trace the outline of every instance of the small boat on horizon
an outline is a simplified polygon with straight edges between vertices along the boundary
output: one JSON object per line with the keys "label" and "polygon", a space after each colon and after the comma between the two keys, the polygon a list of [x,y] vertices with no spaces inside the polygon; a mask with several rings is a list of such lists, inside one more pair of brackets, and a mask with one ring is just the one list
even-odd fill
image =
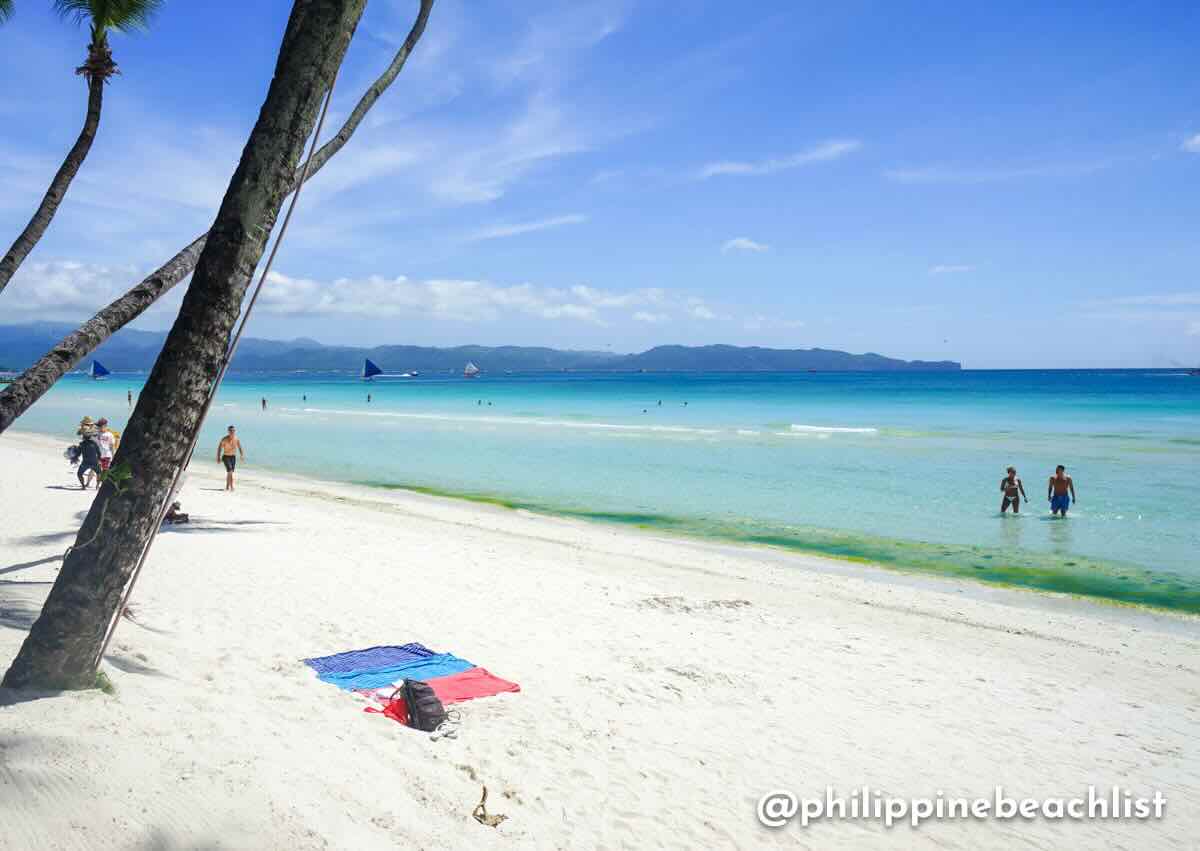
{"label": "small boat on horizon", "polygon": [[466,378],[475,378],[480,374],[480,369],[472,362],[468,362],[464,368],[463,375]]}
{"label": "small boat on horizon", "polygon": [[110,374],[110,370],[105,367],[97,360],[93,359],[88,375],[94,380],[102,380]]}

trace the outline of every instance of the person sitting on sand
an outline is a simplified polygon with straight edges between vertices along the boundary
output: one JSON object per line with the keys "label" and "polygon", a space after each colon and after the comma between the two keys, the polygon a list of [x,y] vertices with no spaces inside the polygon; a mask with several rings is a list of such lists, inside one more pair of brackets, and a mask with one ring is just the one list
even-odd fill
{"label": "person sitting on sand", "polygon": [[236,434],[235,426],[229,425],[226,434],[220,441],[217,450],[217,461],[224,464],[226,471],[226,482],[225,491],[234,491],[234,475],[238,454],[244,462],[244,450]]}
{"label": "person sitting on sand", "polygon": [[1072,477],[1065,474],[1065,466],[1060,464],[1056,468],[1055,475],[1049,478],[1048,487],[1048,498],[1051,505],[1052,515],[1060,515],[1065,517],[1072,502],[1077,502],[1077,500]]}
{"label": "person sitting on sand", "polygon": [[77,476],[82,490],[88,488],[94,475],[99,488],[101,448],[96,439],[94,431],[87,431],[82,433],[79,445],[79,467],[77,471]]}
{"label": "person sitting on sand", "polygon": [[1023,483],[1017,476],[1016,467],[1008,466],[1007,475],[1000,483],[1000,489],[1004,495],[1002,500],[1001,513],[1005,513],[1010,505],[1010,503],[1014,514],[1019,513],[1020,503],[1022,499],[1028,500],[1023,488]]}
{"label": "person sitting on sand", "polygon": [[180,511],[181,503],[177,501],[172,503],[168,511],[164,517],[164,524],[182,524],[190,522],[189,515]]}

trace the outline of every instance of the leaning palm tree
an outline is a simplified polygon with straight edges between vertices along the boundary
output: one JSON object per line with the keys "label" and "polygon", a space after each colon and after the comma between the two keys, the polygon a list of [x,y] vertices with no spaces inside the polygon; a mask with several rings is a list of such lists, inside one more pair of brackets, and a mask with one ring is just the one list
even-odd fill
{"label": "leaning palm tree", "polygon": [[[196,238],[165,263],[56,344],[51,349],[0,392],[0,434],[8,428],[64,375],[116,332],[139,316],[192,272],[208,238],[207,232]],[[348,143],[367,114],[397,78],[423,34],[435,0],[419,0],[419,11],[407,37],[383,72],[365,91],[337,133],[316,152],[306,170],[297,169],[295,181],[300,181],[302,172],[311,179]]]}
{"label": "leaning palm tree", "polygon": [[[32,218],[0,262],[0,292],[5,288],[22,263],[43,236],[90,149],[99,126],[104,86],[111,77],[119,72],[108,43],[108,31],[113,30],[128,32],[146,28],[154,14],[162,5],[163,0],[55,0],[54,8],[65,18],[90,26],[91,38],[85,63],[76,69],[77,74],[84,77],[88,86],[88,102],[84,125],[63,163],[60,167]],[[0,22],[12,13],[12,0],[0,0]]]}
{"label": "leaning palm tree", "polygon": [[124,483],[107,480],[101,488],[42,608],[2,684],[9,687],[86,688],[94,686],[104,636],[116,613],[124,587],[160,518],[160,507],[189,447],[178,435],[193,435],[220,370],[250,280],[285,198],[294,186],[295,169],[367,0],[295,0],[269,91],[220,207],[179,312],[126,429],[113,468],[132,472]]}

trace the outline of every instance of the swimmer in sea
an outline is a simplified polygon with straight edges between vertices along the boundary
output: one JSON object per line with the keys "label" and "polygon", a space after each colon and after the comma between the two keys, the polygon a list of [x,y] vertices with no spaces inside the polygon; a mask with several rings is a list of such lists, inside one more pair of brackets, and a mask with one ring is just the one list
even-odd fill
{"label": "swimmer in sea", "polygon": [[1023,483],[1017,476],[1016,467],[1008,466],[1007,475],[1000,483],[1000,490],[1004,494],[1001,507],[1001,514],[1005,513],[1011,504],[1014,515],[1019,513],[1020,503],[1022,499],[1028,500],[1023,488]]}
{"label": "swimmer in sea", "polygon": [[1077,502],[1072,476],[1065,475],[1065,465],[1058,465],[1054,476],[1050,477],[1048,483],[1048,498],[1051,505],[1052,515],[1060,515],[1065,518],[1072,502]]}

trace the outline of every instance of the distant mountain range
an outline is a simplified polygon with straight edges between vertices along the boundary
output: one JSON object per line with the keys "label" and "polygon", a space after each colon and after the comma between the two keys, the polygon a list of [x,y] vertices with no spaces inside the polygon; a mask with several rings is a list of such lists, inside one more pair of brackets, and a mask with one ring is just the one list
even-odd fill
{"label": "distant mountain range", "polygon": [[[326,346],[307,338],[283,341],[243,338],[231,369],[242,371],[360,371],[364,358],[370,358],[388,372],[412,371],[431,372],[459,371],[470,360],[485,372],[592,371],[751,372],[957,370],[962,366],[954,361],[904,361],[872,353],[856,354],[824,349],[801,349],[789,350],[719,345],[692,347],[669,345],[630,355],[533,347],[504,346],[500,347],[466,346],[442,348],[397,345],[368,348]],[[37,360],[58,340],[75,330],[75,325],[40,322],[16,325],[0,325],[0,369],[22,370]],[[112,371],[149,371],[165,339],[165,333],[122,329],[94,353]]]}

